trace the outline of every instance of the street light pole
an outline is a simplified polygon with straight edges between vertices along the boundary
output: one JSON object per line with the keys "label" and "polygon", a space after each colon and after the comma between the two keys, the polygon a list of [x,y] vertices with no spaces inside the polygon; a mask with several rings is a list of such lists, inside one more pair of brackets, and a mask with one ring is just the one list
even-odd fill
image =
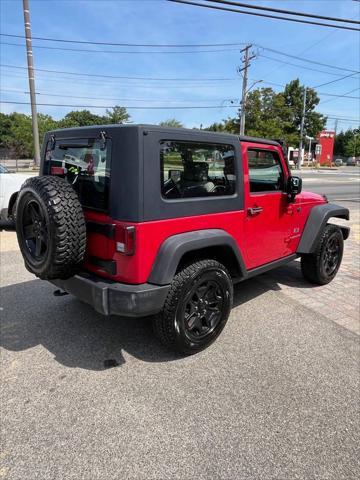
{"label": "street light pole", "polygon": [[308,163],[311,155],[311,148],[312,142],[314,139],[313,137],[307,136],[306,135],[306,139],[309,140],[308,158]]}
{"label": "street light pole", "polygon": [[306,102],[307,90],[305,86],[304,88],[303,105],[301,121],[300,130],[300,137],[299,154],[299,158],[298,167],[300,170],[303,160],[303,142],[304,126],[305,120],[306,106]]}
{"label": "street light pole", "polygon": [[29,0],[23,0],[23,6],[24,22],[26,42],[28,73],[30,96],[32,119],[33,140],[34,144],[34,157],[35,165],[40,165],[40,150],[39,139],[38,124],[36,103],[35,84],[34,71],[33,56],[31,34],[30,14],[29,5]]}

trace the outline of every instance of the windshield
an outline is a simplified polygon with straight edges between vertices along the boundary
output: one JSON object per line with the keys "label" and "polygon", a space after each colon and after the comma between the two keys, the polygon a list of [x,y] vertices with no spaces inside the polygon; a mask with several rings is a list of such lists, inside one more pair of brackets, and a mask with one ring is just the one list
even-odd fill
{"label": "windshield", "polygon": [[9,173],[8,169],[3,165],[0,164],[0,173]]}
{"label": "windshield", "polygon": [[105,146],[101,140],[92,138],[93,139],[78,139],[56,140],[55,149],[51,150],[49,141],[49,148],[46,152],[46,160],[48,167],[48,173],[61,176],[72,184],[79,197],[81,203],[84,207],[103,211],[107,211],[108,207],[109,184],[110,176],[111,144],[111,140],[106,140]]}

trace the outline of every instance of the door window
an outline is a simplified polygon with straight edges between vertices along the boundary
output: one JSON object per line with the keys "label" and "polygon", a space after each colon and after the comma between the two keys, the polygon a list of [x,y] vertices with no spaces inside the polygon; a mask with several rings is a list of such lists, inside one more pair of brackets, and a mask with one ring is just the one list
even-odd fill
{"label": "door window", "polygon": [[250,193],[281,191],[284,190],[284,175],[279,155],[275,152],[267,150],[255,149],[249,149],[247,153],[249,173]]}

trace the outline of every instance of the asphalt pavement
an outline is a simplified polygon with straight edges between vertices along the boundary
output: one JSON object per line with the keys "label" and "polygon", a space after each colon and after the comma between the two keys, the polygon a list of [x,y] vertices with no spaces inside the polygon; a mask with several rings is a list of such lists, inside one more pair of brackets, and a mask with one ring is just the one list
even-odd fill
{"label": "asphalt pavement", "polygon": [[325,193],[328,197],[330,201],[339,202],[360,202],[360,167],[341,167],[336,170],[309,170],[303,169],[299,171],[297,170],[293,170],[292,174],[302,176],[303,180],[303,188],[318,193]]}
{"label": "asphalt pavement", "polygon": [[[114,479],[155,480],[186,480],[199,479],[354,480],[360,477],[359,337],[356,333],[359,290],[359,210],[357,200],[348,203],[352,213],[352,234],[345,251],[344,266],[330,287],[310,287],[301,279],[298,262],[238,285],[235,292],[235,305],[226,328],[218,340],[206,351],[191,357],[181,358],[168,352],[159,345],[152,335],[149,319],[104,318],[71,296],[53,297],[54,287],[37,279],[25,270],[13,233],[1,234],[1,389],[0,393],[2,450],[0,454],[0,479],[22,480],[45,479],[110,480]],[[346,196],[354,182],[342,181],[339,192]],[[305,188],[310,189],[307,179],[315,185],[316,174],[303,173]],[[332,317],[325,307],[332,301],[340,316]],[[317,304],[307,302],[310,291],[319,297]],[[348,323],[341,322],[345,314],[349,317]]]}

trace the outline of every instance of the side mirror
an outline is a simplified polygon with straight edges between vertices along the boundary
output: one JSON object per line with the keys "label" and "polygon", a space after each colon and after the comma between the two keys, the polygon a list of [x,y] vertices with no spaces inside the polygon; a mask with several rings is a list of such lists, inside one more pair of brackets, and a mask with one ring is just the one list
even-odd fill
{"label": "side mirror", "polygon": [[302,190],[302,178],[301,178],[297,176],[291,176],[288,178],[287,187],[287,192],[290,200],[294,199],[296,195],[300,194]]}

